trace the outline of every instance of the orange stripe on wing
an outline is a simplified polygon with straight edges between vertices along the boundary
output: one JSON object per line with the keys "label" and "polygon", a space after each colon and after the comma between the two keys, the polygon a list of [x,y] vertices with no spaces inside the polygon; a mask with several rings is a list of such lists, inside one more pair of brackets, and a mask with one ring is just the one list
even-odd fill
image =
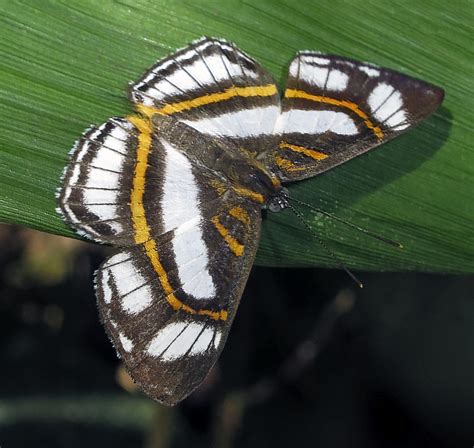
{"label": "orange stripe on wing", "polygon": [[318,161],[319,161],[323,160],[329,157],[328,155],[318,151],[301,146],[290,144],[285,142],[281,142],[283,143],[280,143],[279,148],[283,149],[287,149],[296,152],[301,153]]}
{"label": "orange stripe on wing", "polygon": [[142,114],[149,117],[155,114],[170,115],[195,108],[228,100],[235,97],[264,97],[278,95],[277,87],[273,84],[269,84],[262,86],[232,87],[221,92],[209,94],[198,97],[188,100],[167,104],[161,108],[157,108],[140,104],[137,105],[137,110]]}
{"label": "orange stripe on wing", "polygon": [[275,158],[276,163],[279,168],[285,171],[291,172],[298,171],[302,171],[306,170],[306,167],[300,167],[296,166],[293,162],[277,155]]}
{"label": "orange stripe on wing", "polygon": [[232,207],[229,211],[229,215],[233,217],[241,222],[247,226],[251,225],[250,224],[250,217],[247,211],[241,207],[239,206],[234,206],[236,207]]}
{"label": "orange stripe on wing", "polygon": [[379,140],[383,139],[384,135],[383,131],[371,121],[368,115],[364,111],[360,109],[358,105],[352,102],[328,97],[310,94],[304,91],[295,89],[286,89],[285,94],[285,98],[298,98],[305,99],[316,102],[323,103],[345,108],[350,110],[363,120],[367,128],[370,129]]}
{"label": "orange stripe on wing", "polygon": [[130,206],[134,233],[134,237],[136,244],[143,244],[146,254],[154,270],[157,274],[167,300],[174,310],[181,310],[191,314],[203,315],[208,316],[215,320],[227,320],[228,314],[227,310],[215,311],[204,309],[195,309],[185,304],[176,297],[175,292],[169,281],[166,271],[161,263],[157,248],[156,242],[151,236],[150,229],[146,217],[143,202],[143,197],[145,189],[146,172],[148,165],[148,158],[151,150],[152,134],[152,124],[150,120],[136,116],[131,116],[127,119],[136,127],[139,132],[137,154],[131,193],[130,200]]}
{"label": "orange stripe on wing", "polygon": [[245,247],[232,236],[227,228],[220,223],[218,216],[214,216],[211,220],[217,230],[227,244],[229,248],[236,256],[240,257],[243,255]]}

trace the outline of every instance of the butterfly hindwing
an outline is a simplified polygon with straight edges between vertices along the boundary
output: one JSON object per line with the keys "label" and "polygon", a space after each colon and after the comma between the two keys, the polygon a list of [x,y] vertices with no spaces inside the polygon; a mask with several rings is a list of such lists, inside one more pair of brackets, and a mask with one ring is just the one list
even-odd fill
{"label": "butterfly hindwing", "polygon": [[180,50],[157,63],[137,82],[131,86],[130,97],[140,112],[149,115],[157,113],[171,115],[205,134],[223,137],[234,140],[238,145],[262,152],[272,147],[274,126],[280,112],[280,100],[277,87],[271,75],[254,60],[229,42],[221,39],[203,38]]}
{"label": "butterfly hindwing", "polygon": [[259,236],[261,212],[245,203],[224,206],[213,214],[201,218],[201,222],[188,223],[175,230],[150,239],[147,243],[126,249],[110,258],[102,265],[97,274],[96,287],[102,320],[117,350],[134,380],[152,397],[167,404],[175,404],[187,396],[202,382],[217,359],[224,345],[254,258]]}
{"label": "butterfly hindwing", "polygon": [[436,109],[444,98],[442,89],[391,70],[346,58],[306,51],[299,53],[290,65],[282,106],[282,112],[275,131],[282,134],[282,138],[272,157],[283,181],[292,181],[311,177],[348,160],[392,138],[418,123]]}

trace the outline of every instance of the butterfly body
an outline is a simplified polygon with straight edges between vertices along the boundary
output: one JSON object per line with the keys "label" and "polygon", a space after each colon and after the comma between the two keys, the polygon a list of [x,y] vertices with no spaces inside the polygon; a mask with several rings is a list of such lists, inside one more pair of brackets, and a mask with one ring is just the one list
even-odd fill
{"label": "butterfly body", "polygon": [[167,404],[175,404],[191,393],[203,380],[222,351],[258,247],[262,215],[261,210],[280,211],[288,206],[286,183],[314,176],[387,141],[419,122],[436,109],[444,97],[441,89],[390,70],[340,57],[301,51],[290,65],[287,86],[281,99],[273,78],[250,57],[225,40],[204,38],[160,61],[131,86],[129,95],[138,113],[122,118],[114,118],[85,132],[74,148],[58,197],[60,211],[68,223],[84,236],[116,247],[118,252],[103,263],[96,274],[96,288],[102,321],[133,379],[152,397]]}

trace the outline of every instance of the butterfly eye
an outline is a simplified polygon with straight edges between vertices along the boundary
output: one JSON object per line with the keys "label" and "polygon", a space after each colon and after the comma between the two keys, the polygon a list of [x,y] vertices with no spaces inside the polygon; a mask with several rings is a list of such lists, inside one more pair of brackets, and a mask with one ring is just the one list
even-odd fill
{"label": "butterfly eye", "polygon": [[268,203],[266,208],[272,212],[278,212],[288,207],[288,201],[286,196],[285,193],[272,197]]}

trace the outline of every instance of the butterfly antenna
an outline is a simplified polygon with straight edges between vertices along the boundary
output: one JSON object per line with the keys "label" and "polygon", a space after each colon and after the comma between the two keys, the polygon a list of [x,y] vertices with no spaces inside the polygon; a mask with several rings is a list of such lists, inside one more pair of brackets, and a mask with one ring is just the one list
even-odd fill
{"label": "butterfly antenna", "polygon": [[364,228],[350,222],[342,219],[334,215],[316,207],[310,204],[295,198],[289,197],[287,199],[294,201],[299,204],[305,206],[314,211],[321,214],[326,216],[334,220],[342,223],[349,227],[353,228],[373,238],[393,246],[401,249],[404,247],[401,243],[395,241],[374,233]]}
{"label": "butterfly antenna", "polygon": [[342,262],[336,255],[327,245],[309,224],[301,213],[291,203],[287,202],[287,205],[291,210],[299,219],[303,224],[316,239],[323,248],[333,259],[341,269],[345,271],[352,280],[361,288],[363,288],[363,284]]}

